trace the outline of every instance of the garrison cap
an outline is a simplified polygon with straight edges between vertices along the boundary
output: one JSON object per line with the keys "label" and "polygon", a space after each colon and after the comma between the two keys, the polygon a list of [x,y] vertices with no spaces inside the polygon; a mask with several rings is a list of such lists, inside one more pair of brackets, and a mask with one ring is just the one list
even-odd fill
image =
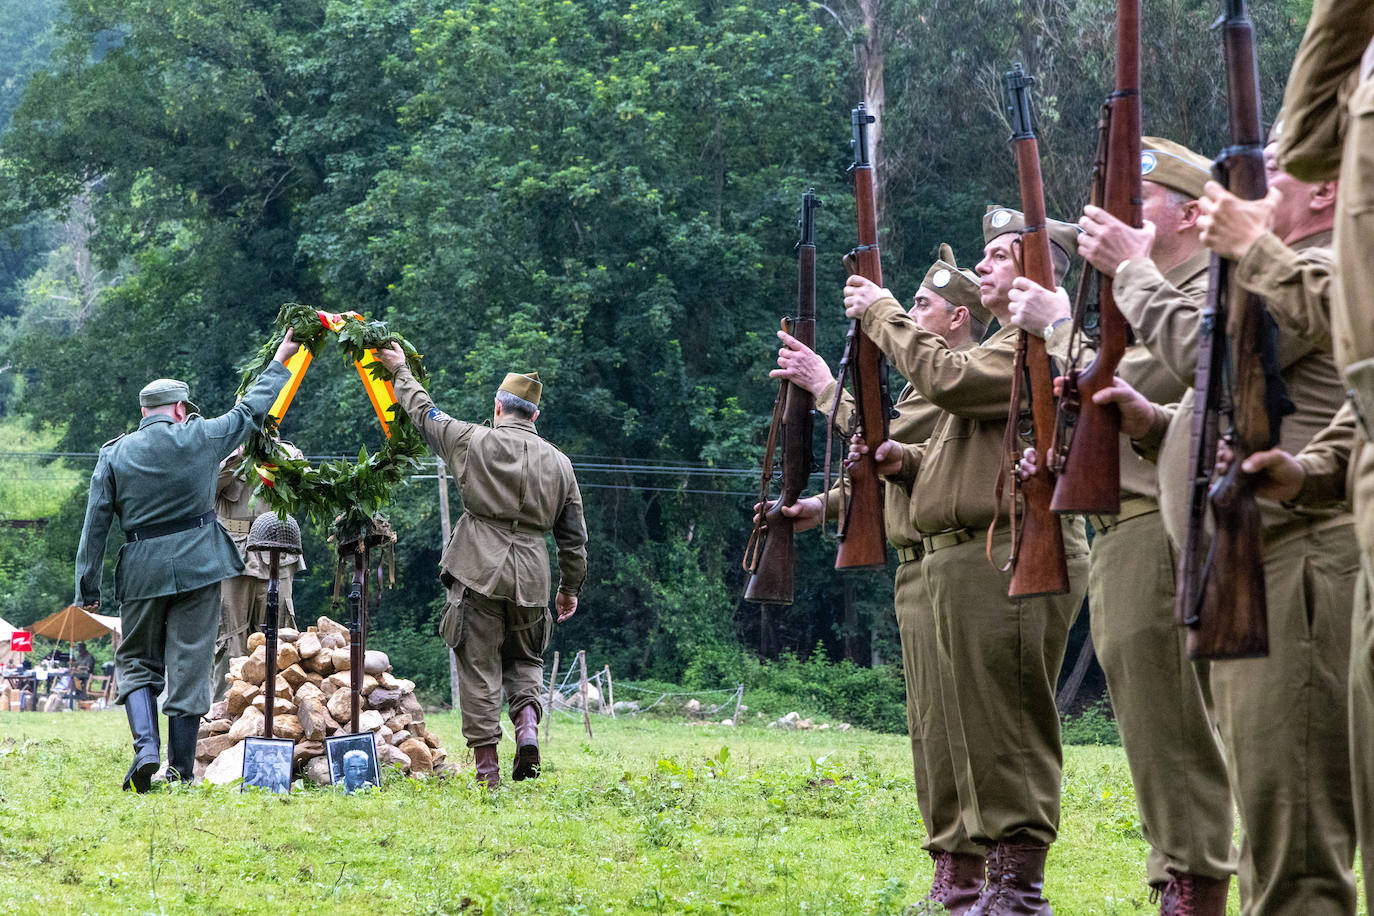
{"label": "garrison cap", "polygon": [[199,413],[199,408],[189,400],[189,385],[181,380],[162,378],[149,383],[142,388],[139,394],[140,407],[149,408],[178,403],[180,401],[187,403],[190,412]]}
{"label": "garrison cap", "polygon": [[[1024,215],[1019,211],[989,204],[982,221],[984,245],[990,242],[995,238],[1006,233],[1022,233],[1026,226]],[[1073,224],[1047,218],[1047,227],[1050,241],[1071,259],[1076,255],[1078,237],[1081,230]]]}
{"label": "garrison cap", "polygon": [[951,246],[943,242],[939,249],[939,257],[928,270],[921,285],[939,295],[953,306],[963,306],[980,321],[985,324],[991,323],[992,315],[982,304],[977,277],[969,269],[958,269]]}
{"label": "garrison cap", "polygon": [[1143,179],[1159,184],[1195,199],[1202,197],[1205,183],[1212,178],[1212,162],[1205,157],[1173,141],[1143,135],[1141,170]]}
{"label": "garrison cap", "polygon": [[537,372],[523,374],[511,372],[507,374],[499,387],[499,389],[538,406],[542,390],[542,385]]}

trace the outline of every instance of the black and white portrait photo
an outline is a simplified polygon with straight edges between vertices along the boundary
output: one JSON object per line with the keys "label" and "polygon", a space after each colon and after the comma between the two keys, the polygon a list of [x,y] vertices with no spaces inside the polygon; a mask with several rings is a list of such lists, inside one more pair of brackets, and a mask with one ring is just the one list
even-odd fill
{"label": "black and white portrait photo", "polygon": [[255,786],[275,793],[284,794],[289,792],[291,783],[294,741],[285,739],[272,739],[251,737],[244,740],[243,777],[242,787]]}
{"label": "black and white portrait photo", "polygon": [[380,786],[380,775],[376,752],[375,740],[372,733],[340,735],[326,739],[326,751],[329,764],[332,784],[350,794],[366,786]]}

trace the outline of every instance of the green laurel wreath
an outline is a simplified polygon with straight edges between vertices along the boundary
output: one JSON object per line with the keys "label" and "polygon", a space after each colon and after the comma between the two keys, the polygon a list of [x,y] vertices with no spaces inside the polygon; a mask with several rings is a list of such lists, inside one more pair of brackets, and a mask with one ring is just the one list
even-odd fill
{"label": "green laurel wreath", "polygon": [[[371,455],[363,447],[356,462],[331,461],[314,468],[307,459],[290,457],[275,440],[277,420],[269,415],[262,432],[255,432],[244,446],[243,461],[235,471],[240,475],[252,474],[256,465],[276,466],[271,486],[260,481],[255,493],[280,515],[307,513],[315,521],[333,520],[333,531],[341,545],[362,537],[393,491],[413,471],[419,468],[419,460],[426,452],[426,444],[398,403],[389,411],[390,436],[381,450]],[[405,338],[377,320],[347,320],[336,333],[323,325],[317,310],[294,302],[282,306],[275,322],[275,333],[243,367],[238,395],[243,395],[252,381],[268,366],[288,329],[293,331],[294,340],[316,357],[332,335],[350,362],[360,361],[372,377],[389,380],[394,376],[378,361],[371,359],[365,351],[398,343],[406,355],[407,365],[421,384],[427,378],[418,352]]]}

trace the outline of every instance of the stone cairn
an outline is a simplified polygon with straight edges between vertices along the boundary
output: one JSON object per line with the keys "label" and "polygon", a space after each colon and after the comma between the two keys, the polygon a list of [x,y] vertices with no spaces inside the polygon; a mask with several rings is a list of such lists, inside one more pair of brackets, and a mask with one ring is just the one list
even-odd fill
{"label": "stone cairn", "polygon": [[[349,631],[346,626],[324,616],[304,632],[288,628],[280,628],[272,737],[295,740],[294,771],[319,786],[331,783],[323,738],[350,732],[351,698]],[[423,708],[414,693],[414,682],[394,677],[386,653],[369,649],[365,655],[358,731],[373,733],[380,767],[399,763],[403,772],[418,776],[455,771],[439,739],[425,728]],[[263,735],[265,699],[266,643],[263,633],[251,633],[247,644],[251,654],[231,659],[226,679],[230,687],[225,699],[214,704],[199,728],[196,775],[216,784],[227,784],[242,775],[243,739]]]}

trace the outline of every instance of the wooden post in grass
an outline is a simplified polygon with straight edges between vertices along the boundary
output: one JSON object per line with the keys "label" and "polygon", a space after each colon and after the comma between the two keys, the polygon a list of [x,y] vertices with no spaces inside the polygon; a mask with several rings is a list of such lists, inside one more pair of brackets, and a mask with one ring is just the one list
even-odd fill
{"label": "wooden post in grass", "polygon": [[578,657],[580,668],[579,688],[584,716],[584,726],[589,738],[593,737],[592,729],[590,721],[587,674],[585,655],[585,650],[579,650]]}
{"label": "wooden post in grass", "polygon": [[607,701],[609,705],[610,713],[612,718],[616,718],[614,706],[613,687],[608,663],[604,668],[607,690]]}
{"label": "wooden post in grass", "polygon": [[560,660],[559,653],[556,649],[549,683],[548,706],[548,710],[545,722],[545,733],[544,738],[545,746],[548,746],[550,738],[550,728],[554,710],[554,702],[555,688]]}

